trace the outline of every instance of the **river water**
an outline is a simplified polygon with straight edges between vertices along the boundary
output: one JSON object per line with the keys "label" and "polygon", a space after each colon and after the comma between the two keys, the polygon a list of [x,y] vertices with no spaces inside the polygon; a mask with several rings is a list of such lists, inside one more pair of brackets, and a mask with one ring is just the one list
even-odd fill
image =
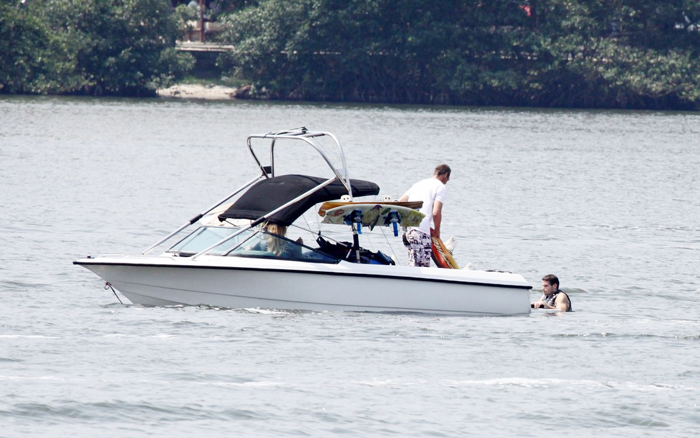
{"label": "river water", "polygon": [[[700,421],[700,114],[682,113],[542,110],[240,102],[3,97],[0,101],[0,382],[0,437],[287,436],[539,436],[696,436]],[[572,299],[575,313],[483,318],[187,307],[155,308],[120,304],[97,277],[71,262],[90,253],[138,253],[257,174],[245,147],[246,135],[302,126],[336,133],[346,149],[351,177],[377,181],[384,194],[398,196],[414,182],[430,175],[435,164],[446,161],[453,168],[444,212],[443,237],[455,235],[457,262],[520,273],[533,285],[532,300],[539,298],[540,277],[555,272]],[[400,262],[406,258],[398,239],[393,244]],[[309,170],[304,158],[291,157],[293,164]]]}

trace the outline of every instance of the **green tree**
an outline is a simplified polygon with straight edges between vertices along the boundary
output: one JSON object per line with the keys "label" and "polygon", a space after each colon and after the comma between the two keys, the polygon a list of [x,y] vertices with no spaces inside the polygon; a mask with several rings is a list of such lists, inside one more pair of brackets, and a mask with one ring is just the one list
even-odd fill
{"label": "green tree", "polygon": [[526,24],[527,16],[518,1],[500,0],[496,4],[474,0],[453,1],[393,0],[303,0],[279,1],[269,0],[230,17],[229,30],[224,39],[237,47],[232,53],[222,58],[221,66],[233,68],[236,75],[253,80],[257,88],[278,97],[407,102],[458,102],[470,89],[490,94],[492,89],[515,88],[518,67],[512,58],[521,56],[526,44],[519,40],[520,28]]}
{"label": "green tree", "polygon": [[634,108],[697,108],[699,103],[700,65],[697,60],[700,34],[679,28],[676,24],[682,22],[686,10],[694,17],[695,9],[688,9],[688,2],[678,1],[665,3],[639,0],[581,0],[574,2],[563,0],[550,0],[538,3],[546,19],[540,19],[537,31],[540,35],[536,58],[542,61],[530,73],[528,98],[534,105],[555,106]]}
{"label": "green tree", "polygon": [[76,46],[77,67],[84,81],[84,88],[97,94],[142,95],[154,94],[156,87],[166,84],[189,66],[185,55],[177,56],[174,52],[175,39],[179,36],[179,21],[173,9],[167,0],[44,0],[53,29],[63,27]]}
{"label": "green tree", "polygon": [[60,39],[41,18],[28,9],[21,7],[19,2],[5,3],[0,3],[0,93],[51,93],[78,86],[79,80],[73,73],[76,65],[70,55],[60,43]]}
{"label": "green tree", "polygon": [[658,108],[698,108],[698,66],[700,2],[688,0],[653,1],[649,0],[464,0],[456,1],[392,0],[264,0],[229,16],[223,40],[235,46],[235,51],[220,57],[220,65],[253,84],[254,95],[277,98],[503,105],[572,106]]}
{"label": "green tree", "polygon": [[7,18],[2,21],[7,37],[3,39],[7,47],[0,46],[0,56],[14,67],[12,87],[4,86],[8,92],[77,93],[153,96],[157,87],[167,85],[193,67],[194,61],[191,55],[175,52],[175,40],[180,35],[178,18],[168,0],[32,0],[24,11],[14,6],[4,7],[2,12]]}

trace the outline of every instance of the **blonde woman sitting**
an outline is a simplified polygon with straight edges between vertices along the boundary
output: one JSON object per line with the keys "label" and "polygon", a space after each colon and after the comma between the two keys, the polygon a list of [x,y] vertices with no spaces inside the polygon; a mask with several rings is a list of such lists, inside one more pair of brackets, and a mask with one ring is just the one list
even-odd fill
{"label": "blonde woman sitting", "polygon": [[[281,225],[274,223],[267,222],[263,227],[263,231],[266,233],[260,241],[250,249],[266,251],[271,253],[278,257],[286,257],[295,258],[301,256],[301,247],[295,245],[290,241],[285,238],[288,226]],[[303,241],[300,237],[295,242],[302,245]]]}

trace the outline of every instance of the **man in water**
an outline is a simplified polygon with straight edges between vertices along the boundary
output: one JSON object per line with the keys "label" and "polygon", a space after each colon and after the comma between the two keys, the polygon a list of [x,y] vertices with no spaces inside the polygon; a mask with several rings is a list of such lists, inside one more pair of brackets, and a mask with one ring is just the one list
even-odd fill
{"label": "man in water", "polygon": [[402,202],[409,201],[423,201],[420,211],[426,215],[418,227],[409,227],[403,238],[404,244],[407,248],[409,253],[409,266],[430,267],[431,249],[431,221],[434,225],[434,236],[439,237],[442,217],[442,208],[446,195],[446,183],[450,180],[451,168],[445,164],[436,166],[433,177],[417,182],[403,195],[398,200]]}
{"label": "man in water", "polygon": [[571,301],[567,294],[559,289],[559,279],[554,274],[548,274],[542,278],[542,287],[543,295],[540,300],[531,304],[531,308],[556,309],[562,311],[572,311]]}

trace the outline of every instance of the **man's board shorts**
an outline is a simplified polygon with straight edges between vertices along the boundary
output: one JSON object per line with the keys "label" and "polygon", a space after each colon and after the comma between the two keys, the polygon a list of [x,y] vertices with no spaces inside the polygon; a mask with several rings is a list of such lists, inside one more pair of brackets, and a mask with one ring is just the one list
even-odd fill
{"label": "man's board shorts", "polygon": [[430,236],[414,228],[410,228],[404,235],[403,241],[409,253],[409,266],[416,267],[430,267],[430,262],[432,249]]}

